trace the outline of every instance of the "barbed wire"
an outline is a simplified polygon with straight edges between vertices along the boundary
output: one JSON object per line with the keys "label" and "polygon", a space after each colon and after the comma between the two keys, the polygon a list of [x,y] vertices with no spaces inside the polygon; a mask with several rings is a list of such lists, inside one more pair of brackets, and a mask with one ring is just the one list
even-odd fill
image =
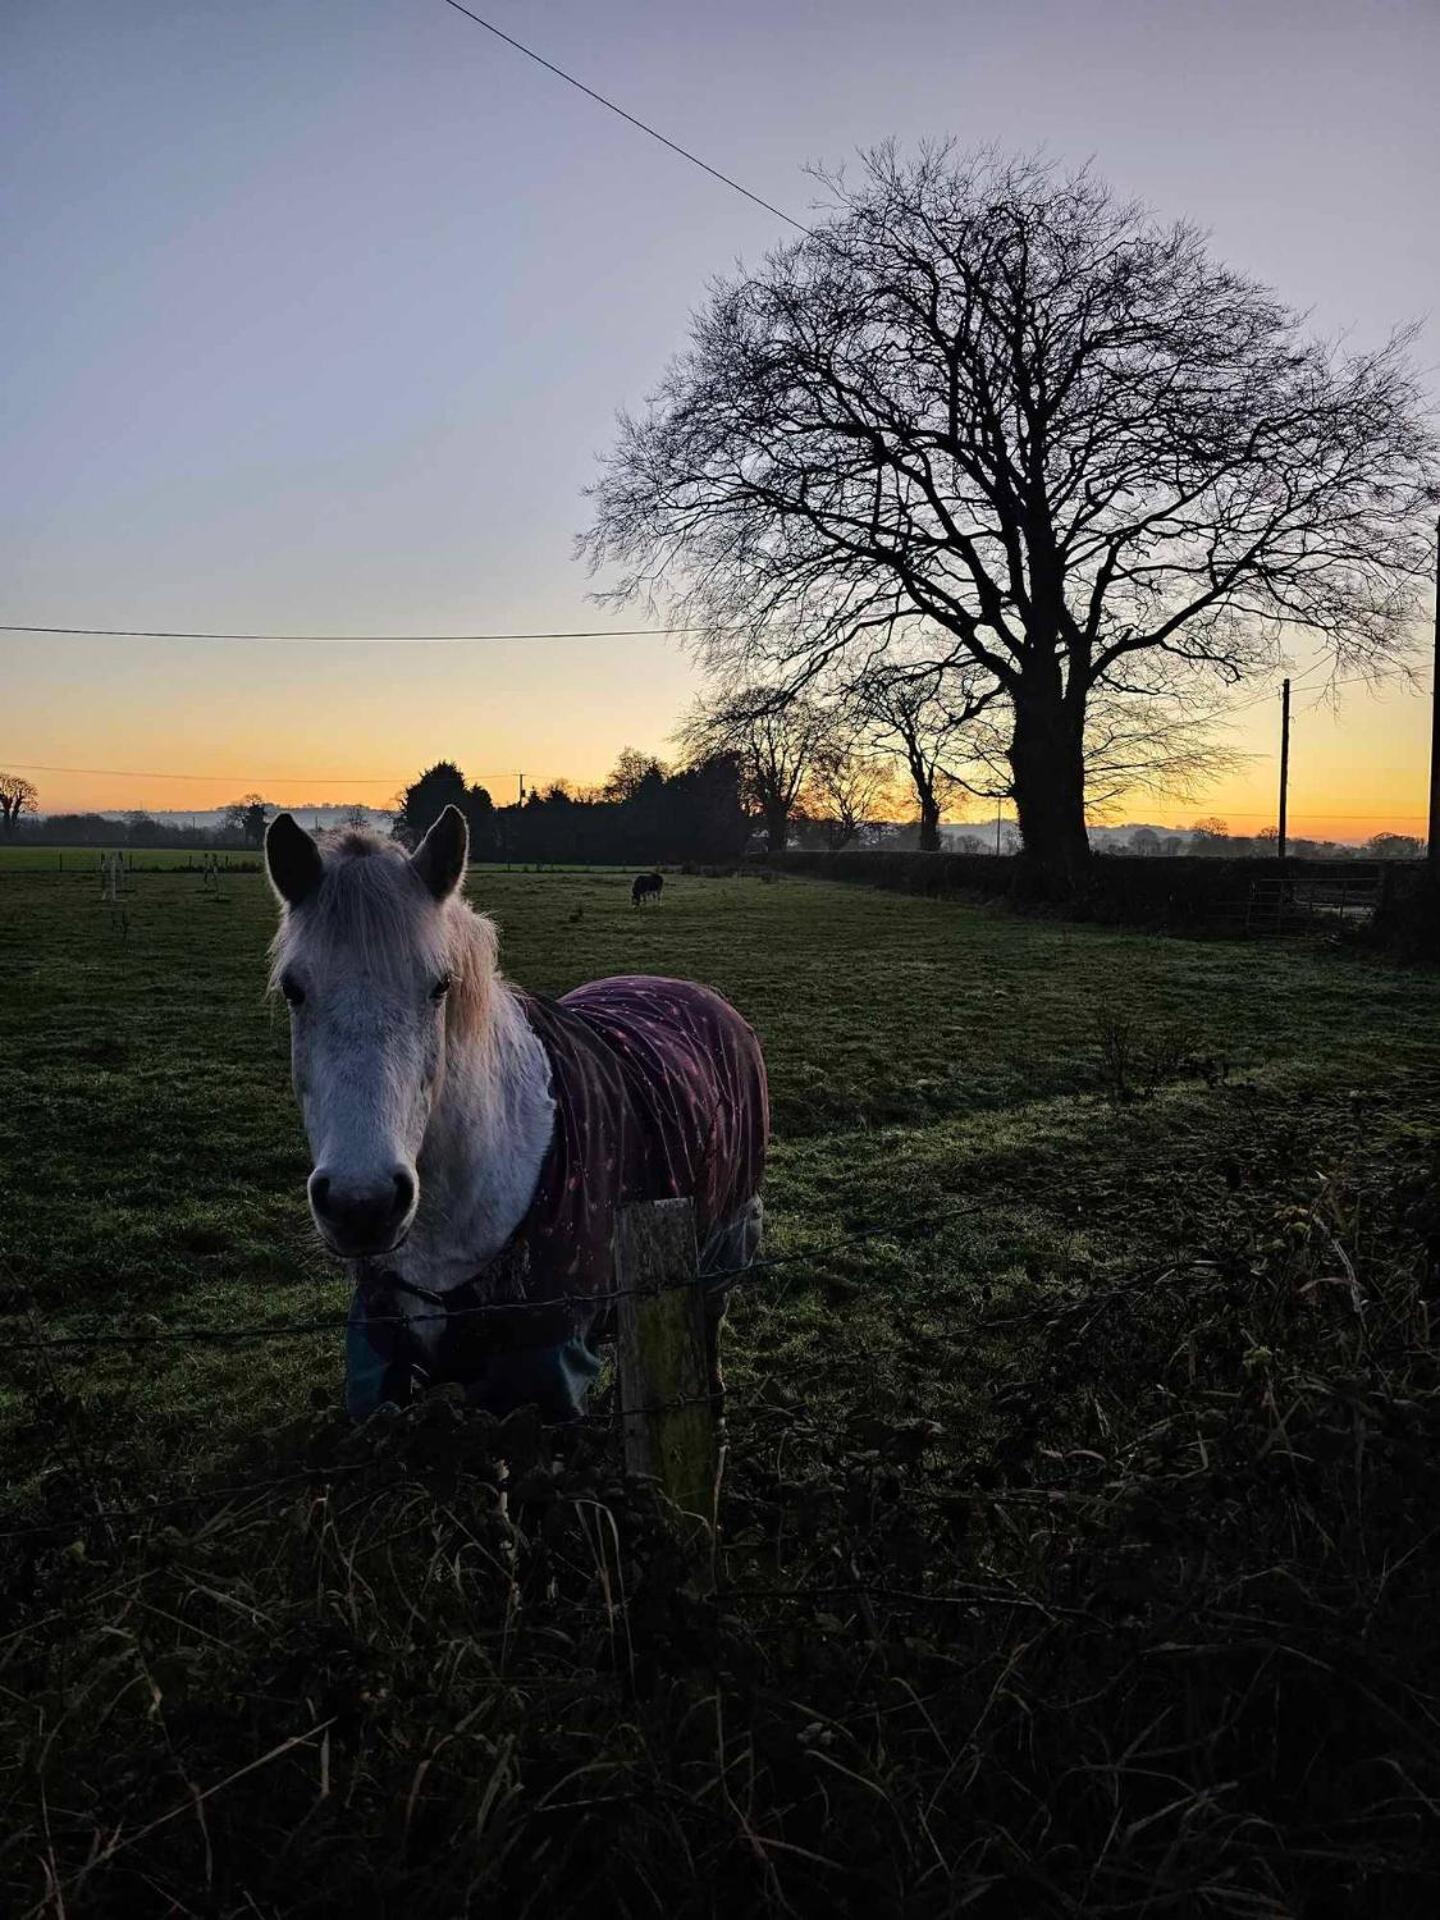
{"label": "barbed wire", "polygon": [[[391,1325],[410,1327],[437,1323],[446,1324],[479,1316],[553,1312],[566,1307],[597,1308],[624,1299],[696,1285],[704,1289],[745,1284],[778,1267],[825,1258],[879,1238],[907,1236],[988,1210],[996,1203],[984,1200],[866,1229],[840,1239],[759,1259],[744,1266],[703,1272],[670,1288],[624,1287],[591,1294],[569,1293],[542,1298],[484,1302],[437,1312],[367,1316],[362,1324],[367,1328]],[[346,1330],[352,1324],[348,1315],[326,1315],[298,1321],[256,1323],[238,1327],[158,1328],[71,1335],[6,1342],[6,1353],[81,1351],[101,1347],[143,1347],[161,1345],[218,1345]]]}

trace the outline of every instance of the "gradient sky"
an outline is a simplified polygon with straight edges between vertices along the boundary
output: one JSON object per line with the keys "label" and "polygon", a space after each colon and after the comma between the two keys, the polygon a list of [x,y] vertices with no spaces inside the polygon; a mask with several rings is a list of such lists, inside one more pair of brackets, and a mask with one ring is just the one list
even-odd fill
{"label": "gradient sky", "polygon": [[[0,12],[0,240],[8,267],[0,387],[0,619],[38,624],[400,633],[644,625],[597,614],[570,546],[617,407],[637,405],[677,347],[709,276],[782,237],[777,223],[433,0],[7,0]],[[800,170],[888,136],[947,135],[1092,159],[1118,187],[1210,227],[1217,251],[1362,344],[1418,318],[1427,369],[1437,356],[1440,9],[1433,0],[866,0],[668,0],[489,0],[476,8],[777,204],[803,216],[814,192]],[[598,778],[625,742],[661,750],[697,675],[673,641],[338,647],[1,637],[0,761],[118,771],[34,774],[45,807],[213,805],[253,786],[280,800],[386,796],[423,763],[448,754],[503,794],[512,776]],[[1346,690],[1341,708],[1299,714],[1291,789],[1295,830],[1360,837],[1380,826],[1420,827],[1429,728],[1423,697]],[[1252,832],[1273,812],[1273,760],[1261,758],[1190,807],[1136,801],[1136,816],[1178,821],[1213,812]],[[1236,722],[1236,744],[1269,754],[1277,715],[1266,699]]]}

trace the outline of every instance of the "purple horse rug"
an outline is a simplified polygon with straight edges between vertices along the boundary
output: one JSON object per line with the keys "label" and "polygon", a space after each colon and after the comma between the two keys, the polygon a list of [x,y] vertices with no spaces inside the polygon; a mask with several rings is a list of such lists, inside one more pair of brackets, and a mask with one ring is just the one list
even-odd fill
{"label": "purple horse rug", "polygon": [[522,1007],[548,1058],[555,1127],[528,1212],[503,1252],[462,1286],[439,1295],[384,1270],[366,1277],[357,1289],[348,1322],[346,1404],[350,1417],[362,1420],[387,1400],[403,1404],[419,1385],[457,1382],[470,1402],[500,1414],[529,1403],[556,1422],[578,1417],[601,1362],[595,1344],[609,1323],[616,1211],[633,1202],[686,1196],[694,1201],[702,1280],[744,1267],[758,1252],[760,1190],[768,1136],[768,1098],[763,1057],[754,1031],[722,997],[701,985],[656,977],[624,976],[584,985],[558,1001],[521,993]]}

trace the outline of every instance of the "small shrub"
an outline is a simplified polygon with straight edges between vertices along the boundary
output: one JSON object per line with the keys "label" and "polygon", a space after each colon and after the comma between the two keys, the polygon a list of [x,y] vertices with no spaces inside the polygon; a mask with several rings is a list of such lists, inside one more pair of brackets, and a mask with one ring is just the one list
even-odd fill
{"label": "small shrub", "polygon": [[1160,1089],[1183,1079],[1198,1078],[1218,1086],[1228,1075],[1228,1062],[1203,1051],[1197,1035],[1189,1028],[1174,1026],[1148,1029],[1126,1015],[1103,1011],[1096,1016],[1096,1033],[1100,1056],[1101,1083],[1107,1098],[1116,1106],[1151,1101]]}

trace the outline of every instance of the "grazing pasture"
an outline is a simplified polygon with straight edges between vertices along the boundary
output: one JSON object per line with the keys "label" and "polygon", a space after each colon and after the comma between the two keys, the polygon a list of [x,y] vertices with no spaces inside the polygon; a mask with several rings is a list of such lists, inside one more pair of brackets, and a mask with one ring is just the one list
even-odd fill
{"label": "grazing pasture", "polygon": [[[356,1434],[339,1422],[340,1335],[328,1326],[260,1338],[252,1329],[333,1319],[347,1296],[307,1224],[304,1142],[288,1089],[286,1014],[261,994],[274,907],[257,873],[207,893],[197,871],[137,872],[122,925],[85,874],[8,864],[0,874],[0,1244],[6,1320],[0,1407],[8,1486],[0,1529],[0,1900],[15,1914],[788,1913],[1330,1915],[1427,1911],[1440,1891],[1440,1373],[1431,1318],[1440,1280],[1440,978],[1321,945],[1192,944],[802,880],[666,878],[663,913],[632,912],[629,874],[471,872],[470,896],[499,918],[506,970],[543,993],[621,970],[694,976],[730,996],[763,1037],[775,1106],[766,1270],[734,1296],[726,1352],[729,1448],[715,1589],[684,1580],[646,1487],[624,1481],[602,1420],[568,1437],[464,1414],[443,1395]],[[121,1333],[139,1343],[34,1349],[33,1342]]]}
{"label": "grazing pasture", "polygon": [[[0,845],[0,877],[23,873],[39,874],[90,875],[98,882],[105,854],[121,853],[128,872],[200,872],[206,854],[197,851],[138,847],[59,847],[41,843]],[[262,858],[259,850],[228,850],[217,855],[222,871],[259,872]]]}

